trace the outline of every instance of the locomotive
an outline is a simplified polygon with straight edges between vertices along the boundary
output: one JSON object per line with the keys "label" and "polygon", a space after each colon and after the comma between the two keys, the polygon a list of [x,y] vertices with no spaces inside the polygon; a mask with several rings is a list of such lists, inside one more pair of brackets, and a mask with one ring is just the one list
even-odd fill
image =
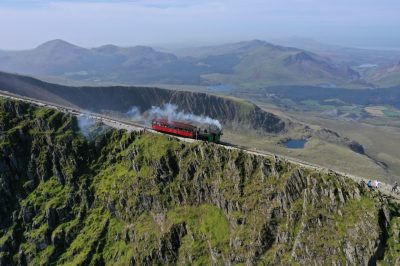
{"label": "locomotive", "polygon": [[215,125],[211,124],[206,124],[194,122],[191,121],[190,124],[187,122],[171,121],[166,118],[157,118],[152,120],[152,129],[156,131],[170,134],[183,137],[196,139],[203,140],[211,142],[219,142],[222,134],[222,129]]}

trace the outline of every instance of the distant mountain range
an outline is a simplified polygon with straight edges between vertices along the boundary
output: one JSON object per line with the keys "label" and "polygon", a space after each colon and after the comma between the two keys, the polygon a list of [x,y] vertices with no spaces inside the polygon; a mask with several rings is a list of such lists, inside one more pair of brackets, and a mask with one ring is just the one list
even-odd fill
{"label": "distant mountain range", "polygon": [[371,64],[375,64],[380,66],[393,64],[400,60],[400,50],[383,50],[360,48],[348,47],[323,43],[314,40],[309,38],[299,37],[289,37],[291,38],[277,39],[273,40],[274,43],[284,46],[295,47],[313,52],[330,58],[338,62],[352,66],[352,67],[360,65]]}
{"label": "distant mountain range", "polygon": [[[139,84],[181,84],[204,85],[229,84],[238,87],[260,87],[282,85],[342,86],[374,86],[362,80],[358,72],[342,61],[329,58],[310,51],[290,47],[280,46],[257,40],[189,49],[176,55],[172,53],[157,51],[151,47],[139,46],[125,48],[112,45],[107,45],[96,48],[83,48],[61,40],[54,40],[45,43],[32,50],[18,51],[0,51],[0,70],[43,77],[51,77],[97,84],[106,83]],[[375,77],[368,80],[380,85],[380,76],[375,72]]]}

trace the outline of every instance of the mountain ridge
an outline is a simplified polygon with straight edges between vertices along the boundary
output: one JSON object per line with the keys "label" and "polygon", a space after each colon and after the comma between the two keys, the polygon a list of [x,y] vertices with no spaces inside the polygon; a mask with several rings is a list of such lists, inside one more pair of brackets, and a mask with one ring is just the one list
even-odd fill
{"label": "mountain ridge", "polygon": [[25,74],[43,76],[54,76],[74,80],[100,83],[105,82],[117,82],[135,84],[161,83],[170,84],[186,84],[203,85],[227,83],[237,86],[261,86],[283,84],[290,85],[299,84],[315,85],[333,83],[348,84],[358,77],[355,73],[329,59],[313,54],[314,61],[311,65],[303,64],[301,69],[285,66],[285,59],[297,53],[311,53],[303,50],[291,47],[285,47],[258,40],[246,41],[223,45],[198,48],[199,53],[203,55],[196,58],[196,52],[192,50],[193,54],[185,57],[180,57],[172,53],[160,52],[149,46],[119,47],[111,44],[93,48],[83,48],[61,40],[53,40],[40,45],[32,50],[5,52],[0,56],[0,70]]}

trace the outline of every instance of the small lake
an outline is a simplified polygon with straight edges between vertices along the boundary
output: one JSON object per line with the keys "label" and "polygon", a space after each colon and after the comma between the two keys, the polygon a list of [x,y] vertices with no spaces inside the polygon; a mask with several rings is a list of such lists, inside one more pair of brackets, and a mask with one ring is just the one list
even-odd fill
{"label": "small lake", "polygon": [[303,149],[305,145],[308,141],[309,140],[303,139],[290,139],[292,140],[288,140],[282,143],[286,148],[295,149]]}

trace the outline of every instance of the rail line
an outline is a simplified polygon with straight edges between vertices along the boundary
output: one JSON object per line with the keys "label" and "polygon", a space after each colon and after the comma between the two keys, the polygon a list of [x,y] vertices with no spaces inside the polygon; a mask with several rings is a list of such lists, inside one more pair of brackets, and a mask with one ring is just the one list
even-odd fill
{"label": "rail line", "polygon": [[[84,110],[77,107],[65,106],[41,100],[34,99],[29,97],[17,95],[9,92],[0,90],[0,97],[17,101],[21,101],[56,110],[64,113],[68,113],[77,116],[85,116],[92,119],[100,121],[111,127],[119,129],[124,129],[128,131],[142,131],[144,130],[152,133],[165,135],[167,134],[155,131],[151,128],[145,125],[139,124],[134,122]],[[247,147],[237,145],[225,142],[220,143],[215,145],[232,150],[232,149],[241,150],[254,155],[272,157],[307,168],[309,168],[326,173],[335,173],[346,177],[360,183],[363,181],[367,184],[367,179],[362,177],[327,168],[322,166],[290,157],[263,151],[254,150]],[[382,185],[379,189],[380,192],[397,200],[400,201],[400,195],[391,192],[391,185],[382,182]],[[198,140],[168,135],[169,136],[185,142],[193,143],[202,141]]]}

